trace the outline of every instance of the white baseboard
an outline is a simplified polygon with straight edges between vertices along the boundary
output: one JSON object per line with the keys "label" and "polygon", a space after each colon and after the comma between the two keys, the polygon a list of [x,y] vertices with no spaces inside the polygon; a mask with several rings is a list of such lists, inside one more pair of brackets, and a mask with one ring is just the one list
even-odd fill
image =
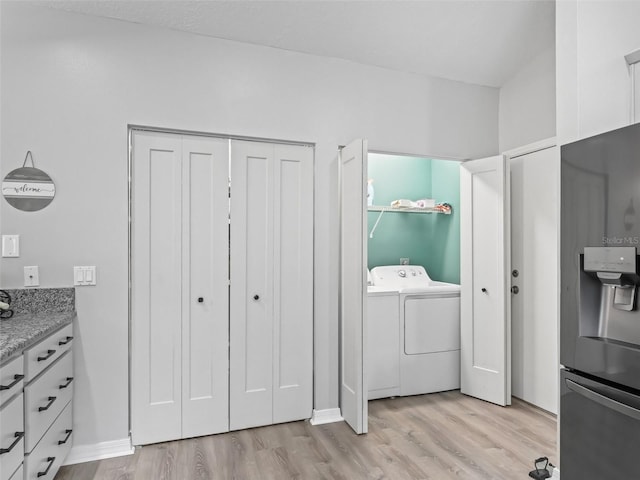
{"label": "white baseboard", "polygon": [[129,437],[123,439],[98,443],[91,445],[73,445],[63,465],[68,465],[93,461],[133,454],[134,450]]}
{"label": "white baseboard", "polygon": [[330,408],[332,409],[313,410],[312,418],[310,419],[310,423],[315,426],[330,423],[339,422],[344,420],[341,414],[340,408]]}

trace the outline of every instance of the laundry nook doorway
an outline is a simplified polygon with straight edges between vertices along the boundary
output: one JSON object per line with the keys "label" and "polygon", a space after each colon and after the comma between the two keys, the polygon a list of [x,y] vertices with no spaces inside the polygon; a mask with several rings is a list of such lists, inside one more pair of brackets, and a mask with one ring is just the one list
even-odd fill
{"label": "laundry nook doorway", "polygon": [[[460,388],[463,393],[502,405],[510,404],[510,326],[508,286],[509,171],[502,156],[485,160],[439,159],[443,172],[454,173],[455,193],[450,195],[442,187],[449,180],[432,182],[431,195],[438,198],[412,198],[380,199],[381,185],[389,181],[391,174],[372,179],[368,171],[368,141],[356,140],[340,150],[340,202],[340,273],[341,391],[340,404],[343,416],[356,433],[367,433],[367,399],[430,392]],[[399,232],[397,225],[410,225],[408,218],[415,216],[430,219],[429,223],[439,227],[418,249],[435,249],[449,246],[454,252],[449,265],[437,264],[443,255],[434,255],[433,264],[427,257],[418,268],[412,267],[411,255],[401,255],[397,250],[387,258],[391,243],[370,256],[371,240],[389,226],[394,235]],[[456,331],[421,319],[434,308],[415,309],[415,302],[437,302],[445,309],[439,317],[459,320]],[[376,285],[376,275],[366,269],[380,265],[401,278],[401,285],[390,290]],[[483,322],[499,335],[500,350],[493,347],[496,337],[468,335]],[[494,269],[483,268],[483,253],[477,246],[494,244]],[[425,337],[422,342],[410,332],[425,332],[423,328],[443,334],[442,340],[434,343]],[[479,380],[486,366],[490,367],[494,380],[487,391]],[[432,377],[402,386],[402,381],[430,371],[438,373]],[[487,296],[485,307],[481,312],[469,301],[479,294]],[[493,229],[476,228],[482,219],[492,221]],[[418,277],[425,277],[424,285],[413,285]],[[385,357],[376,363],[376,355]],[[376,340],[383,343],[372,346]],[[415,156],[394,155],[409,158]]]}

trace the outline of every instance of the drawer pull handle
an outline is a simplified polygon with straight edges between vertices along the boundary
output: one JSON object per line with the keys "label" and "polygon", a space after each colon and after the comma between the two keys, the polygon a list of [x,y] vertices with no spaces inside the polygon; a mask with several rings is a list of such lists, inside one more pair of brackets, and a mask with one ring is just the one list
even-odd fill
{"label": "drawer pull handle", "polygon": [[46,469],[46,470],[42,472],[38,472],[37,475],[38,478],[42,476],[46,476],[48,473],[56,458],[57,457],[48,457],[46,461],[50,463],[49,464]]}
{"label": "drawer pull handle", "polygon": [[72,336],[67,336],[65,339],[58,342],[58,345],[61,346],[68,344],[74,337]]}
{"label": "drawer pull handle", "polygon": [[17,375],[14,375],[14,381],[8,385],[0,385],[0,391],[2,390],[6,390],[10,389],[18,383],[24,378],[24,375],[19,374],[15,374]]}
{"label": "drawer pull handle", "polygon": [[25,432],[15,432],[15,439],[11,445],[7,448],[0,448],[0,455],[6,453],[10,452],[19,442],[24,436]]}
{"label": "drawer pull handle", "polygon": [[47,355],[45,356],[38,357],[37,360],[38,362],[47,360],[48,359],[57,352],[55,351],[57,350],[49,349],[51,350],[47,350]]}
{"label": "drawer pull handle", "polygon": [[58,441],[58,445],[61,445],[66,443],[69,439],[73,431],[72,429],[67,429],[65,430],[66,436],[64,440],[60,440]]}
{"label": "drawer pull handle", "polygon": [[72,382],[75,379],[72,377],[66,377],[66,383],[64,384],[59,385],[59,389],[63,389],[68,387]]}
{"label": "drawer pull handle", "polygon": [[38,410],[40,412],[48,410],[57,398],[58,397],[53,396],[49,396],[51,397],[48,397],[48,403],[47,405],[43,407],[39,407]]}

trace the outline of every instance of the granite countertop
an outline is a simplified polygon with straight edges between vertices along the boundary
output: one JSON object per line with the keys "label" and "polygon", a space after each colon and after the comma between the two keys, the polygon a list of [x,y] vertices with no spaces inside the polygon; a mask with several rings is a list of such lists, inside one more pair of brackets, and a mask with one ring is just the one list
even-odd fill
{"label": "granite countertop", "polygon": [[9,319],[0,320],[0,363],[23,351],[58,329],[72,322],[76,315],[76,312],[52,312],[50,313],[28,313],[18,314]]}
{"label": "granite countertop", "polygon": [[75,305],[75,292],[73,288],[65,288],[61,289],[46,289],[6,290],[11,296],[13,300],[11,306],[15,313],[10,319],[0,319],[0,363],[21,353],[28,348],[65,325],[72,323],[76,316]]}

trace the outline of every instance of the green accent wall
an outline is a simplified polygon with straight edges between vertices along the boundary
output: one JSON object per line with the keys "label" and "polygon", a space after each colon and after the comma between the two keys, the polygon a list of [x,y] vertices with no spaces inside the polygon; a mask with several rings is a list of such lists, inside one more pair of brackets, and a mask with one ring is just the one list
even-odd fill
{"label": "green accent wall", "polygon": [[[414,201],[425,198],[433,198],[438,203],[446,202],[452,205],[452,215],[398,213],[390,212],[384,213],[372,238],[368,238],[368,267],[400,264],[400,257],[409,257],[411,264],[424,266],[432,279],[454,283],[460,283],[460,219],[459,208],[460,202],[459,169],[460,162],[370,153],[368,157],[368,178],[373,179],[374,197],[374,205],[387,206],[394,200],[402,198]],[[368,232],[370,234],[380,212],[368,212]]]}

